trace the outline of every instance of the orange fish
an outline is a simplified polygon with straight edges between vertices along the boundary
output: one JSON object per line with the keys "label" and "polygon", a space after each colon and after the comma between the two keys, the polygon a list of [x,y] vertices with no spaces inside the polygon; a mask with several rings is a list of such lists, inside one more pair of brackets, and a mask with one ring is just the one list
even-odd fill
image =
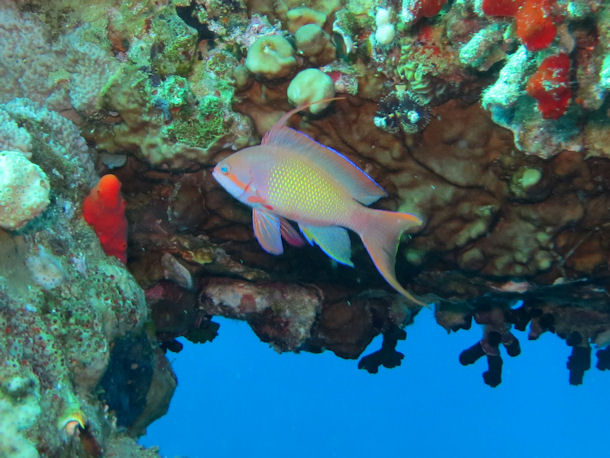
{"label": "orange fish", "polygon": [[264,250],[272,254],[283,254],[282,238],[290,245],[303,246],[303,240],[297,231],[287,220],[295,221],[308,242],[317,244],[328,256],[340,263],[354,267],[351,258],[351,245],[347,229],[356,232],[361,238],[378,271],[392,287],[416,304],[425,305],[402,287],[396,278],[394,267],[398,243],[402,232],[417,230],[423,223],[419,217],[411,214],[379,210],[366,207],[387,194],[374,180],[343,155],[319,143],[302,133],[286,126],[289,117],[310,105],[304,105],[288,112],[266,133],[260,145],[242,149],[219,162],[213,170],[213,176],[223,188],[241,202],[253,208],[253,223],[255,236]]}

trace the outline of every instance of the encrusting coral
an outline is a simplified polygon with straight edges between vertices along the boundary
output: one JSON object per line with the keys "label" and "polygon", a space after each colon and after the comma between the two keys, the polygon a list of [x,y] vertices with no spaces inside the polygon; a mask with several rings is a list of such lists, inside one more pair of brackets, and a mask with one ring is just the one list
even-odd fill
{"label": "encrusting coral", "polygon": [[[69,451],[71,456],[101,456],[101,450],[115,450],[121,455],[128,453],[152,456],[114,427],[112,414],[104,413],[103,405],[94,393],[109,364],[109,350],[115,339],[141,329],[148,315],[144,294],[131,275],[116,261],[109,263],[96,242],[96,236],[82,218],[78,209],[95,177],[91,152],[72,122],[30,100],[18,99],[0,106],[1,112],[30,139],[30,159],[48,178],[50,194],[45,211],[17,232],[0,231],[0,324],[3,330],[0,336],[0,385],[0,402],[1,418],[11,420],[0,428],[0,456],[36,456],[40,453],[58,454]],[[157,409],[145,414],[148,419],[158,416],[168,405],[160,404]],[[161,360],[154,365],[154,372],[159,378]],[[171,392],[174,387],[166,382],[163,390]]]}

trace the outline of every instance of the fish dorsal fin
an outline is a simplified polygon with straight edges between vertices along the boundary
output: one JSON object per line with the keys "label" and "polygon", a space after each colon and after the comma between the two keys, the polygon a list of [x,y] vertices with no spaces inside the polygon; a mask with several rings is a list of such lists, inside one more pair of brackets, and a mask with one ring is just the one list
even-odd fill
{"label": "fish dorsal fin", "polygon": [[334,176],[340,183],[346,187],[354,199],[366,205],[370,204],[387,195],[385,191],[367,174],[346,157],[333,149],[323,145],[308,136],[285,125],[288,118],[293,114],[306,108],[308,104],[287,112],[265,135],[261,145],[282,147],[287,148],[309,159],[314,163]]}
{"label": "fish dorsal fin", "polygon": [[274,134],[278,130],[286,126],[287,121],[290,117],[298,112],[306,109],[315,104],[323,103],[332,101],[345,99],[345,97],[334,97],[320,100],[302,105],[295,108],[287,112],[283,115],[280,118],[264,136],[261,142],[261,146],[262,145],[269,143],[270,139]]}

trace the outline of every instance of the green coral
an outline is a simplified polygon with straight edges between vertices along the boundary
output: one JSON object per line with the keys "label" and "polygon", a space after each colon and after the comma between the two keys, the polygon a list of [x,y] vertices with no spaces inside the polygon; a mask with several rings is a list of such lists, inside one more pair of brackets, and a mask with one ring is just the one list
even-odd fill
{"label": "green coral", "polygon": [[425,105],[432,103],[436,104],[446,97],[446,93],[449,88],[448,81],[456,70],[455,62],[451,61],[452,55],[448,53],[439,54],[434,47],[423,46],[419,45],[415,37],[401,39],[401,54],[395,72],[398,77],[405,82],[409,91],[416,96]]}
{"label": "green coral", "polygon": [[168,9],[166,13],[153,18],[151,27],[156,39],[152,46],[151,53],[151,64],[154,71],[161,76],[177,75],[186,76],[190,73],[195,58],[198,39],[198,34],[196,30],[190,27],[181,19],[175,14],[170,14],[171,10]]}
{"label": "green coral", "polygon": [[165,80],[164,80],[157,90],[156,96],[167,104],[171,108],[175,108],[183,106],[194,99],[190,93],[188,83],[186,79],[176,75],[172,75]]}
{"label": "green coral", "polygon": [[252,125],[245,116],[233,112],[231,106],[235,89],[233,72],[238,65],[237,59],[224,49],[213,49],[190,70],[188,78],[175,74],[160,78],[143,65],[126,64],[107,82],[99,96],[99,104],[111,116],[110,122],[90,121],[83,131],[85,137],[96,144],[100,151],[119,154],[131,153],[155,166],[161,165],[179,168],[195,163],[205,164],[210,162],[214,153],[220,150],[225,143],[231,143],[239,147],[247,146],[252,140]]}
{"label": "green coral", "polygon": [[201,101],[199,112],[194,116],[188,116],[183,119],[178,118],[175,122],[163,128],[164,133],[177,141],[202,148],[208,149],[226,134],[227,128],[224,118],[223,111],[224,105],[222,100],[218,97],[212,96],[208,96]]}
{"label": "green coral", "polygon": [[190,143],[176,142],[176,135],[169,135],[170,131],[184,129],[183,123],[192,123],[191,117],[197,108],[196,99],[185,79],[178,76],[170,77],[156,85],[143,69],[132,66],[125,66],[122,72],[110,81],[102,93],[103,104],[107,109],[119,113],[121,122],[114,124],[93,123],[89,129],[84,129],[84,135],[89,139],[95,141],[100,149],[113,153],[133,152],[152,164],[171,163],[176,166],[181,166],[188,162],[205,160],[207,151]]}

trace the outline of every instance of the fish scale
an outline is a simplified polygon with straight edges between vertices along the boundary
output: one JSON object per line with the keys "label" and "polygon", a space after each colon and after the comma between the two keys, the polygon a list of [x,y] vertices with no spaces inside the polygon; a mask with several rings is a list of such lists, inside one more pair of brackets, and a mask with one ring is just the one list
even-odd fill
{"label": "fish scale", "polygon": [[270,172],[267,202],[275,209],[280,210],[288,214],[299,214],[302,218],[313,219],[328,219],[334,216],[338,217],[337,212],[343,213],[345,196],[332,186],[328,177],[308,165],[303,161],[294,160],[283,162],[273,167]]}

